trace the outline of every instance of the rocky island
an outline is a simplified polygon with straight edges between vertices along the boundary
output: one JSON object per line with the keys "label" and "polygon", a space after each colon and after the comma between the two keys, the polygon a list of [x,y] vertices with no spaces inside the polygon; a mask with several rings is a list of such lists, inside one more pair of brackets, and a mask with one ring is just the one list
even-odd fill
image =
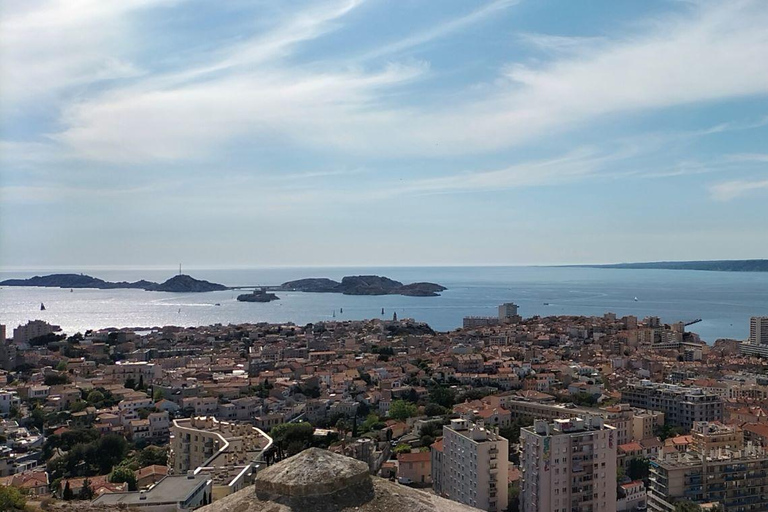
{"label": "rocky island", "polygon": [[341,293],[347,295],[387,295],[392,294],[408,296],[429,297],[438,296],[439,292],[446,291],[445,287],[434,283],[420,282],[404,285],[403,283],[385,277],[372,275],[362,275],[360,276],[346,276],[340,282],[325,278],[310,278],[291,281],[282,284],[279,289],[287,291],[295,291],[319,293]]}
{"label": "rocky island", "polygon": [[273,293],[269,293],[264,289],[256,289],[251,293],[238,295],[237,300],[243,302],[256,302],[263,303],[270,302],[275,300],[279,300],[279,297]]}
{"label": "rocky island", "polygon": [[180,274],[169,279],[162,283],[157,283],[144,280],[133,282],[111,282],[83,274],[52,274],[44,276],[37,276],[27,279],[11,279],[0,282],[0,286],[18,286],[90,289],[140,289],[148,291],[156,291],[180,293],[219,291],[229,289],[224,285],[196,279],[188,275]]}

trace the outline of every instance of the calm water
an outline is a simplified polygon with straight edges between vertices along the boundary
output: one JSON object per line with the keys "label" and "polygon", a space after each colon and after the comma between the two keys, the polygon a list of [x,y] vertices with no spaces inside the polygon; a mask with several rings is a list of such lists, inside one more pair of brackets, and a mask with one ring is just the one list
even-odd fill
{"label": "calm water", "polygon": [[[190,326],[218,323],[277,322],[291,321],[300,324],[331,319],[335,309],[337,319],[358,319],[380,317],[382,307],[388,319],[393,313],[427,322],[436,330],[449,330],[460,326],[464,315],[495,315],[499,303],[513,301],[519,305],[521,315],[601,315],[610,310],[618,315],[657,316],[668,322],[700,318],[704,320],[689,328],[710,343],[719,338],[746,339],[750,316],[768,315],[768,274],[689,271],[529,267],[399,267],[395,268],[269,268],[217,270],[184,270],[195,277],[229,285],[270,285],[307,277],[326,277],[338,279],[346,275],[378,274],[405,282],[428,281],[439,283],[449,288],[442,296],[430,298],[391,296],[375,297],[283,292],[277,293],[281,300],[265,304],[236,302],[237,290],[196,294],[177,294],[131,290],[80,290],[8,287],[0,288],[0,323],[7,325],[9,337],[13,328],[32,319],[42,319],[61,326],[68,334],[93,328],[175,325]],[[111,281],[147,279],[160,282],[174,275],[174,270],[97,270],[81,269],[83,273]],[[34,272],[0,272],[0,280],[53,273],[47,269]],[[41,301],[46,304],[46,311],[39,311]]]}

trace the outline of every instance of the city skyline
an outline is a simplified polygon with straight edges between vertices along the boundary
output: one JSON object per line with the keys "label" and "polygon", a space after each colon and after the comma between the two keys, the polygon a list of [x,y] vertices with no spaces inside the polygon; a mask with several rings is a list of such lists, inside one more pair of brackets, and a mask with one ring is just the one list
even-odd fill
{"label": "city skyline", "polygon": [[767,141],[768,6],[761,2],[656,1],[639,3],[490,0],[482,2],[417,2],[402,4],[358,0],[313,2],[208,4],[178,0],[136,0],[116,2],[5,2],[0,9],[0,120],[0,263],[3,267],[186,266],[508,265],[761,258],[768,253],[763,219],[768,217]]}

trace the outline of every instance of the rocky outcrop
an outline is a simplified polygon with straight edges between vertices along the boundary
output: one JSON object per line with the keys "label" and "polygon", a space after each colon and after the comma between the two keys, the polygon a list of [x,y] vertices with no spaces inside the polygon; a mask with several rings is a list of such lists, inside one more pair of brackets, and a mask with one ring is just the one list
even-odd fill
{"label": "rocky outcrop", "polygon": [[152,291],[175,292],[185,293],[192,292],[204,292],[219,291],[228,289],[226,286],[219,284],[193,278],[189,275],[179,274],[158,285],[147,289]]}
{"label": "rocky outcrop", "polygon": [[180,274],[160,284],[144,280],[133,282],[111,282],[83,274],[53,274],[44,276],[37,276],[27,279],[11,279],[0,282],[0,286],[19,286],[42,287],[72,288],[117,289],[127,288],[132,289],[142,289],[148,291],[181,292],[205,292],[225,290],[229,288],[223,285],[193,278],[188,275]]}
{"label": "rocky outcrop", "polygon": [[321,293],[338,293],[338,288],[341,283],[327,278],[307,278],[283,283],[280,288],[287,291],[295,291]]}
{"label": "rocky outcrop", "polygon": [[420,282],[401,286],[401,287],[396,290],[398,294],[409,296],[438,296],[440,292],[445,291],[446,288],[437,284],[426,282]]}
{"label": "rocky outcrop", "polygon": [[258,302],[263,303],[270,302],[276,300],[280,300],[278,296],[272,293],[270,293],[264,290],[257,289],[251,293],[238,295],[237,300],[243,302]]}
{"label": "rocky outcrop", "polygon": [[148,281],[126,282],[110,282],[82,274],[53,274],[44,276],[37,276],[27,279],[11,279],[0,282],[0,286],[19,286],[42,287],[73,288],[81,289],[86,288],[105,289],[128,288],[146,289],[147,286],[156,286],[156,284]]}
{"label": "rocky outcrop", "polygon": [[316,448],[311,448],[261,471],[257,475],[254,487],[237,492],[198,510],[204,512],[330,512],[344,511],[373,512],[407,511],[412,512],[478,512],[476,509],[382,479],[370,476],[368,465],[354,459]]}
{"label": "rocky outcrop", "polygon": [[341,293],[347,295],[384,295],[393,294],[409,296],[436,296],[447,288],[434,283],[422,282],[405,285],[398,281],[385,277],[373,275],[361,275],[359,276],[346,276],[340,282],[325,278],[309,278],[283,283],[279,288],[288,291],[296,291],[320,293]]}

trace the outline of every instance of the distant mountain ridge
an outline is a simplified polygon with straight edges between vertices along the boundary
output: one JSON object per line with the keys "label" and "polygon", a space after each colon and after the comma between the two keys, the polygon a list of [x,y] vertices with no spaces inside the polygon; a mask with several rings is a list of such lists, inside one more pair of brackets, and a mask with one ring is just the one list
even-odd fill
{"label": "distant mountain ridge", "polygon": [[768,272],[768,259],[753,259],[749,260],[719,260],[697,261],[672,261],[629,263],[610,264],[598,265],[570,265],[570,267],[595,268],[630,269],[655,269],[678,270],[693,270],[710,271],[733,272]]}
{"label": "distant mountain ridge", "polygon": [[0,286],[18,286],[91,289],[140,289],[148,291],[156,291],[180,293],[191,293],[227,290],[227,286],[196,279],[188,275],[180,274],[173,277],[160,284],[144,280],[133,282],[111,282],[83,274],[52,274],[44,276],[37,276],[27,279],[11,279],[0,282]]}

